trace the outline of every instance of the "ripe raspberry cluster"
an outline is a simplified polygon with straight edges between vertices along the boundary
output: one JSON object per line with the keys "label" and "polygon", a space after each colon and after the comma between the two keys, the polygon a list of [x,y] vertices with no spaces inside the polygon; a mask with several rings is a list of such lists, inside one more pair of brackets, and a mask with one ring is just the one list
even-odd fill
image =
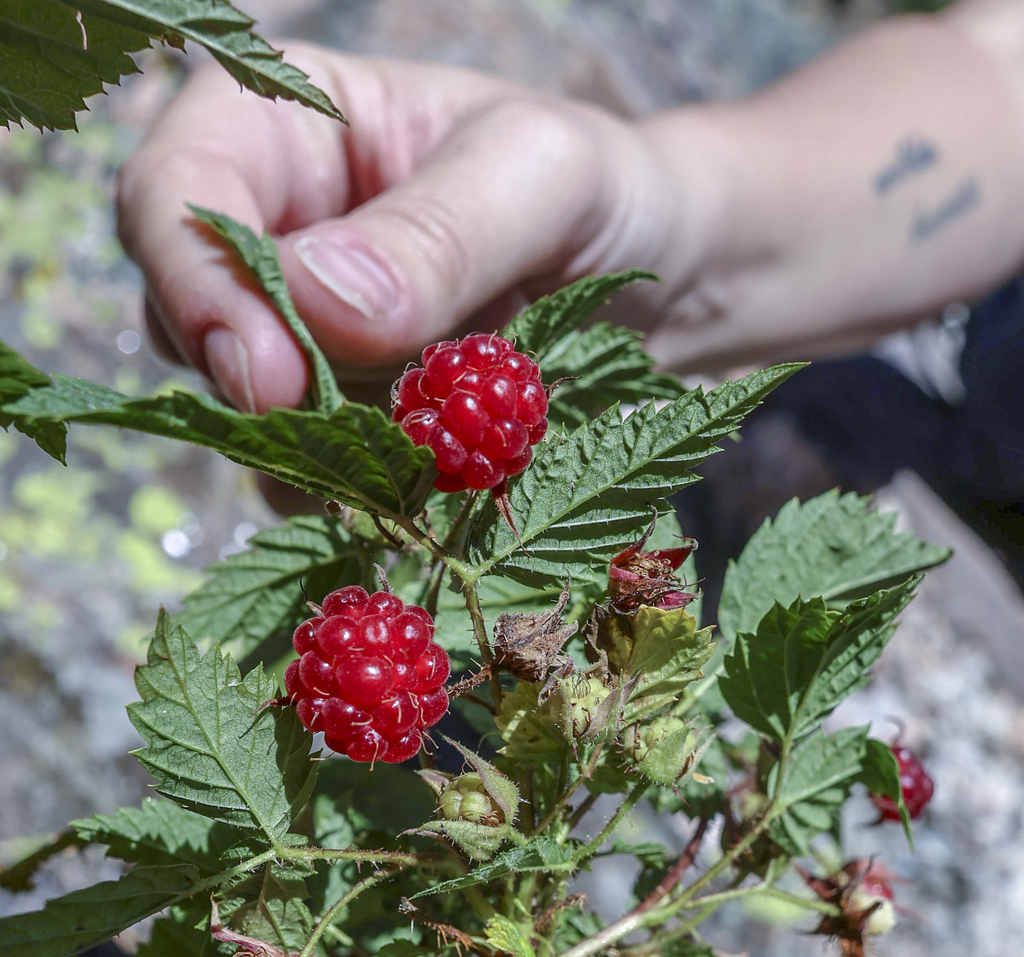
{"label": "ripe raspberry cluster", "polygon": [[450,673],[450,660],[444,648],[432,641],[434,626],[431,616],[419,606],[408,606],[389,592],[368,593],[361,586],[347,586],[330,593],[322,602],[322,615],[302,623],[294,632],[293,645],[301,657],[289,664],[284,677],[287,696],[296,703],[298,716],[308,731],[324,731],[326,746],[357,761],[398,763],[414,757],[421,747],[423,730],[437,723],[448,709],[449,698],[443,686]]}
{"label": "ripe raspberry cluster", "polygon": [[[899,765],[902,796],[910,818],[917,819],[921,815],[933,796],[934,784],[917,755],[909,749],[898,745],[893,745],[892,750]],[[881,813],[881,819],[899,821],[899,814],[896,803],[890,798],[883,795],[871,795],[872,801]]]}
{"label": "ripe raspberry cluster", "polygon": [[463,339],[432,344],[422,352],[423,366],[408,369],[393,387],[393,417],[416,445],[426,445],[434,452],[439,473],[434,486],[443,492],[495,488],[506,478],[522,472],[532,459],[532,446],[541,440],[547,431],[548,396],[541,381],[538,365],[524,354],[514,350],[511,342],[495,334],[473,334]]}

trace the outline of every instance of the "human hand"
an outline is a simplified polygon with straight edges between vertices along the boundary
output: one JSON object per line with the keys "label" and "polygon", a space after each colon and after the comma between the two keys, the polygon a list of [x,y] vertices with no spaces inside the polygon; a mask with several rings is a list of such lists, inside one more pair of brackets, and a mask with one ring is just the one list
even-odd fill
{"label": "human hand", "polygon": [[[679,275],[679,203],[671,172],[635,127],[595,108],[523,89],[490,77],[445,67],[341,56],[308,46],[287,50],[349,115],[350,129],[300,107],[243,94],[220,68],[204,68],[195,75],[121,172],[118,194],[121,240],[143,270],[147,285],[147,317],[156,342],[211,376],[234,404],[250,411],[298,404],[306,388],[306,364],[297,343],[261,294],[188,212],[186,202],[213,208],[277,237],[283,270],[298,310],[331,362],[351,369],[398,363],[465,324],[497,326],[530,299],[583,275],[639,266]],[[656,313],[669,291],[651,283],[627,300],[633,323]]]}

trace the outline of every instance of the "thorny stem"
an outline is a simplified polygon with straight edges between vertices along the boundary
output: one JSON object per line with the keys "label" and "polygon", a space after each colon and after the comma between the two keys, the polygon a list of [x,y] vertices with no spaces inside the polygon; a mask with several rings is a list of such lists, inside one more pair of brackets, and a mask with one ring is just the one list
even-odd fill
{"label": "thorny stem", "polygon": [[[464,575],[458,567],[450,565],[461,580],[467,608],[470,614],[474,633],[484,665],[490,665],[493,660],[493,656],[488,638],[486,626],[479,600],[476,584],[476,580]],[[492,671],[490,675],[490,684],[493,702],[496,709],[500,708],[503,694],[499,675]]]}
{"label": "thorny stem", "polygon": [[681,855],[662,880],[648,896],[636,908],[637,914],[653,909],[665,897],[670,893],[679,882],[686,871],[694,862],[709,823],[709,818],[703,817],[699,820],[696,830]]}
{"label": "thorny stem", "polygon": [[[668,904],[654,905],[643,911],[636,910],[561,954],[560,957],[591,957],[620,939],[646,926],[658,926],[692,902],[703,908],[697,915],[666,935],[657,935],[644,944],[621,953],[635,957],[648,954],[659,954],[661,946],[665,941],[687,934],[719,906],[723,900],[705,905],[706,898],[695,900],[697,892],[733,864],[757,839],[770,824],[773,819],[771,804],[761,821],[741,840],[700,877]],[[635,788],[627,798],[626,803],[637,793]],[[578,856],[584,857],[593,842]]]}
{"label": "thorny stem", "polygon": [[534,805],[534,770],[532,766],[526,768],[523,779],[523,802],[528,808],[528,824],[529,833],[532,834],[536,832],[536,811]]}
{"label": "thorny stem", "polygon": [[545,831],[568,803],[580,787],[592,776],[604,747],[604,742],[599,742],[595,748],[585,768],[580,775],[560,796],[539,824],[531,829],[530,836],[534,836]]}
{"label": "thorny stem", "polygon": [[650,786],[646,781],[641,781],[633,787],[614,814],[596,837],[576,852],[575,859],[581,861],[596,852],[648,790]]}
{"label": "thorny stem", "polygon": [[355,885],[345,894],[328,910],[317,924],[300,952],[298,957],[311,957],[321,937],[353,899],[358,896],[366,890],[399,872],[401,867],[381,871],[369,876]]}
{"label": "thorny stem", "polygon": [[791,894],[766,884],[759,884],[750,887],[730,889],[700,897],[690,903],[686,909],[693,909],[714,903],[719,904],[730,900],[756,896],[767,896],[809,910],[830,916],[840,916],[841,909],[835,905],[822,901]]}
{"label": "thorny stem", "polygon": [[570,832],[576,827],[588,811],[592,808],[598,797],[598,793],[590,793],[575,810],[568,820],[567,824]]}
{"label": "thorny stem", "polygon": [[469,517],[479,497],[477,492],[473,491],[466,499],[462,507],[453,522],[444,540],[443,547],[447,550],[451,550],[466,521]]}
{"label": "thorny stem", "polygon": [[417,525],[415,521],[405,516],[394,514],[388,516],[401,528],[407,532],[415,541],[423,547],[436,559],[448,565],[453,561],[452,557],[445,548],[433,539]]}
{"label": "thorny stem", "polygon": [[705,817],[699,821],[696,831],[677,861],[660,884],[631,912],[609,925],[601,931],[562,954],[561,957],[590,957],[625,936],[645,926],[648,920],[648,914],[672,889],[695,859],[709,822]]}
{"label": "thorny stem", "polygon": [[[619,957],[660,957],[666,944],[689,935],[720,906],[722,902],[709,904],[701,909],[696,915],[672,929],[655,934],[643,943],[618,951]],[[566,952],[560,957],[565,957],[570,952]]]}
{"label": "thorny stem", "polygon": [[[477,492],[473,492],[466,499],[443,540],[441,547],[450,554],[454,551],[461,553],[462,548],[453,548],[457,537],[462,532],[478,498]],[[443,573],[447,564],[435,555],[431,571],[429,583],[423,598],[423,606],[432,616],[436,616],[437,600],[443,577]]]}
{"label": "thorny stem", "polygon": [[441,858],[399,852],[363,850],[338,850],[326,848],[305,847],[303,848],[286,848],[278,855],[293,860],[309,860],[350,861],[373,863],[385,863],[390,865],[405,866],[434,867],[449,870],[450,863]]}
{"label": "thorny stem", "polygon": [[759,823],[740,841],[735,845],[702,875],[666,906],[659,909],[665,919],[684,907],[694,899],[699,891],[710,883],[724,871],[735,863],[744,852],[757,840],[770,824],[773,819],[770,805],[767,812]]}

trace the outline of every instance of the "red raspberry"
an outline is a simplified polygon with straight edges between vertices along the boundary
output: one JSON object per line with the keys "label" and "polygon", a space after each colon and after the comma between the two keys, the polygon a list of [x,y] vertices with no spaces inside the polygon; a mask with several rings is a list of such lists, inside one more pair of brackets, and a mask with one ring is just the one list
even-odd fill
{"label": "red raspberry", "polygon": [[461,340],[447,341],[428,346],[422,353],[423,366],[408,369],[392,388],[393,417],[416,445],[425,445],[434,452],[439,473],[434,487],[445,492],[496,488],[508,477],[521,473],[533,458],[530,447],[542,440],[547,430],[548,395],[542,383],[538,365],[526,355],[513,350],[512,343],[495,334],[473,334]]}
{"label": "red raspberry", "polygon": [[[910,818],[917,819],[921,815],[933,796],[934,784],[917,755],[907,748],[894,744],[892,751],[898,762],[900,770],[900,781],[903,799]],[[896,803],[889,797],[882,795],[871,795],[871,800],[881,813],[881,819],[897,821],[900,819]]]}
{"label": "red raspberry", "polygon": [[369,595],[360,586],[347,586],[330,593],[323,601],[321,616],[306,621],[295,630],[293,644],[300,657],[288,665],[284,676],[285,692],[296,705],[297,714],[308,731],[323,731],[328,747],[357,761],[398,763],[414,757],[421,747],[423,730],[437,723],[448,710],[448,696],[443,686],[450,673],[450,659],[442,647],[433,642],[434,624],[430,614],[417,606],[408,606],[386,590]]}

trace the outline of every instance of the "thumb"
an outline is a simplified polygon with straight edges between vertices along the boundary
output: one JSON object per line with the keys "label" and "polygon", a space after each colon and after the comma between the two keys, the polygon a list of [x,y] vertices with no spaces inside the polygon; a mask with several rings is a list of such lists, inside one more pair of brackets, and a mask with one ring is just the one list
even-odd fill
{"label": "thumb", "polygon": [[595,135],[571,108],[532,99],[497,105],[460,129],[413,174],[345,215],[289,234],[280,240],[282,265],[296,306],[330,360],[337,363],[363,365],[399,360],[452,332],[458,324],[525,279],[557,276],[592,239],[602,220],[602,155]]}

